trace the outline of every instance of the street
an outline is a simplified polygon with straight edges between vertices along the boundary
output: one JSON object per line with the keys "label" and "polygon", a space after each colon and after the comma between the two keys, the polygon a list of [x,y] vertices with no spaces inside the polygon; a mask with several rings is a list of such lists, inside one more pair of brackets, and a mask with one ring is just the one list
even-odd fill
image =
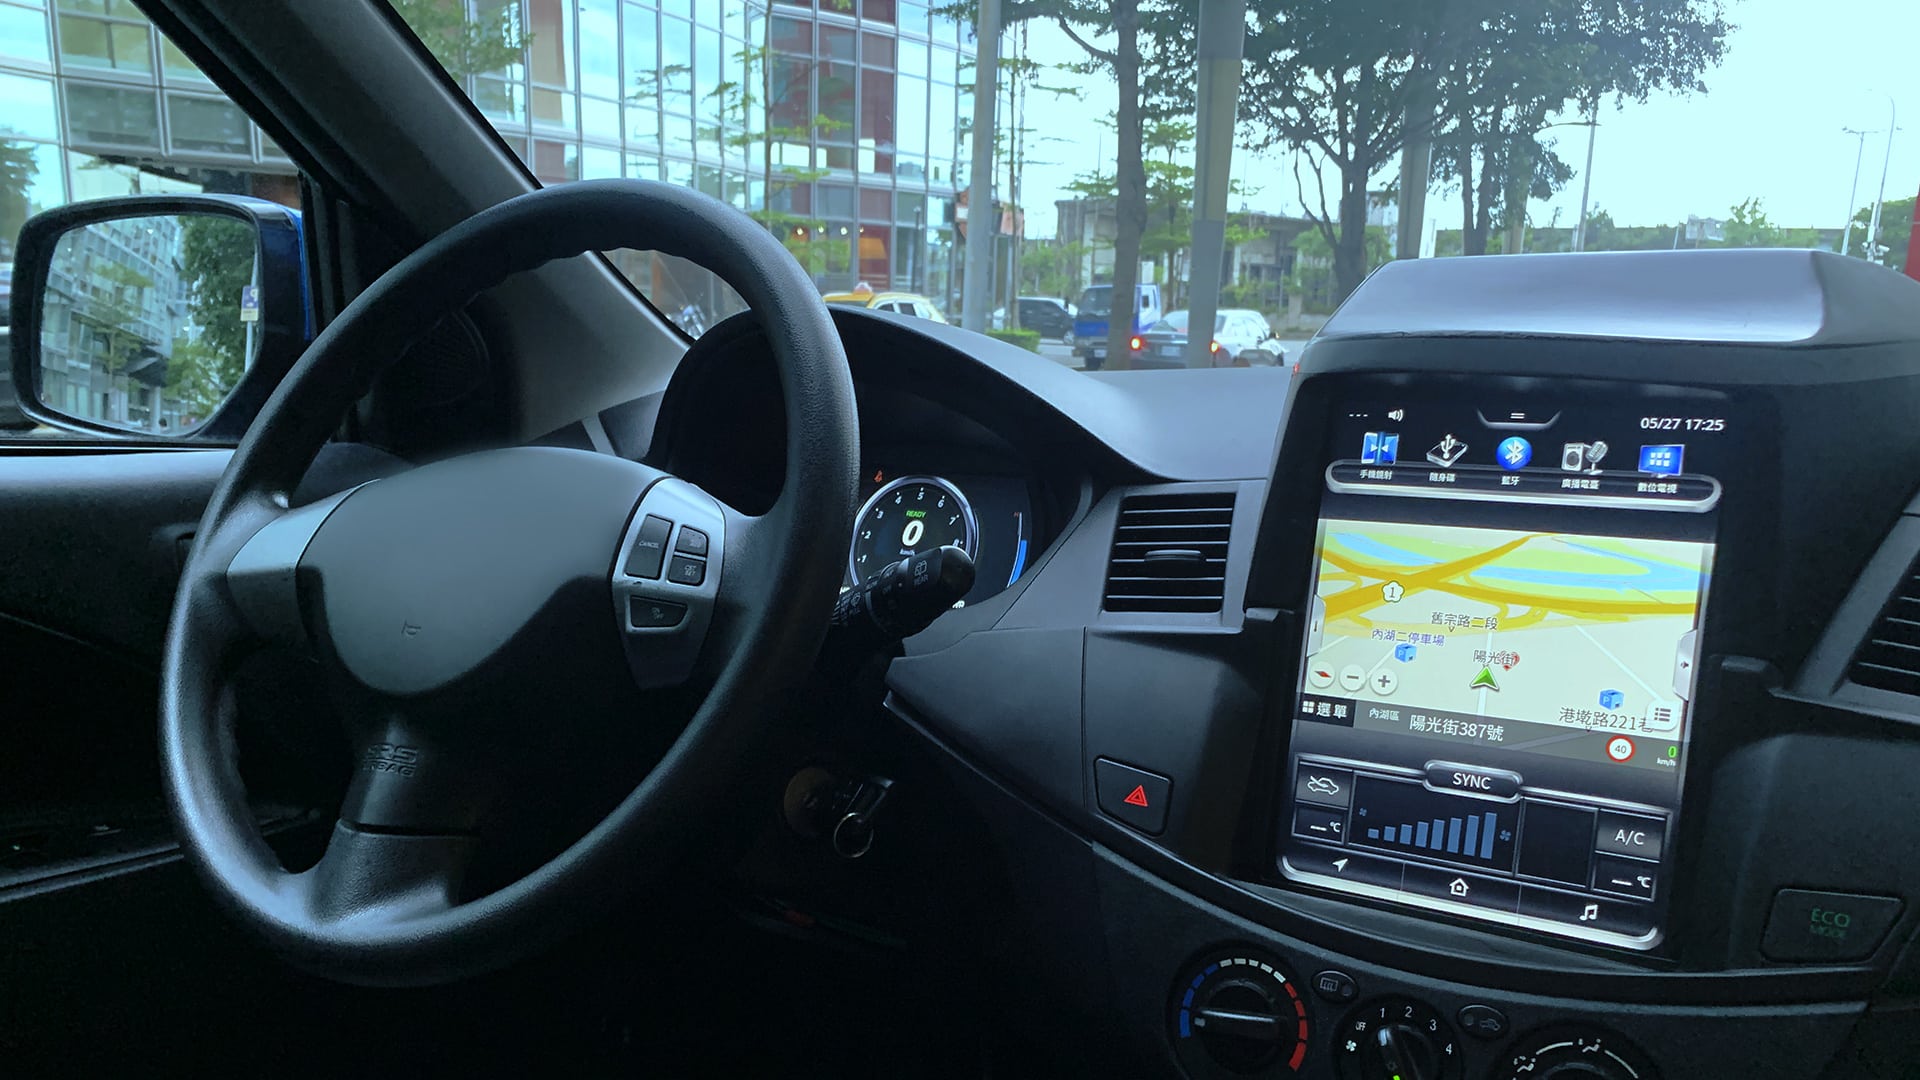
{"label": "street", "polygon": [[[1073,355],[1072,349],[1060,340],[1048,339],[1042,341],[1039,350],[1039,354],[1072,369],[1082,369],[1083,365],[1080,359]],[[1298,360],[1300,351],[1309,339],[1305,337],[1292,337],[1284,336],[1281,338],[1286,350],[1286,363],[1290,365]]]}

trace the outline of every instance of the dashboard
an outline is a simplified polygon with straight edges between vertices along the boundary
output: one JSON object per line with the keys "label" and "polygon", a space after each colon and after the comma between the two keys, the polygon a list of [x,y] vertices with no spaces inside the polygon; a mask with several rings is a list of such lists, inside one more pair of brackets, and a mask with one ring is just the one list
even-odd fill
{"label": "dashboard", "polygon": [[[917,784],[942,796],[918,843],[957,853],[942,887],[983,907],[1006,993],[1031,1015],[1081,1025],[1121,1076],[1380,1078],[1909,1077],[1920,1058],[1920,828],[1912,780],[1920,771],[1920,439],[1920,285],[1821,252],[1723,252],[1406,261],[1372,276],[1303,352],[1298,370],[1079,373],[954,329],[838,312],[860,398],[867,473],[847,577],[924,543],[972,542],[981,570],[974,594],[910,640],[885,669],[882,707],[834,752],[873,771],[900,769],[895,733],[936,764]],[[778,479],[777,441],[754,457],[673,467],[735,497]],[[753,353],[745,338],[702,361],[735,396],[747,385],[718,356]]]}

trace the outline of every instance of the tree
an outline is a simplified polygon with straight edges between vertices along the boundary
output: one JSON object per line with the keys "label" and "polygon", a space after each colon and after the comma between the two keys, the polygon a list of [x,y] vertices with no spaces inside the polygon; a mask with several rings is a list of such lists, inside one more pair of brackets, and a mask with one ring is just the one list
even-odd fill
{"label": "tree", "polygon": [[[1334,267],[1334,249],[1324,231],[1316,228],[1303,231],[1292,241],[1298,256],[1287,284],[1289,292],[1302,296],[1304,306],[1315,311],[1332,311],[1347,295],[1340,290]],[[1376,226],[1367,228],[1363,236],[1362,259],[1366,274],[1389,261],[1389,247],[1386,229]]]}
{"label": "tree", "polygon": [[241,316],[242,291],[255,280],[256,238],[252,228],[240,220],[213,215],[182,215],[179,251],[187,311],[186,332],[175,338],[167,367],[165,394],[176,401],[183,415],[196,420],[210,415],[237,385],[251,361],[248,324]]}
{"label": "tree", "polygon": [[478,18],[468,20],[465,0],[393,0],[394,9],[445,69],[456,79],[500,70],[521,61],[531,36],[522,31],[519,3],[481,0]]}
{"label": "tree", "polygon": [[[702,138],[722,141],[759,165],[765,180],[765,196],[748,213],[772,232],[810,275],[842,272],[850,268],[852,243],[844,234],[836,240],[825,221],[797,205],[794,195],[828,174],[828,169],[790,163],[783,158],[786,145],[807,146],[812,132],[828,135],[845,129],[846,123],[825,115],[807,113],[810,85],[817,73],[818,61],[775,53],[768,45],[749,46],[737,54],[745,73],[744,82],[723,81],[713,92],[719,106],[720,124],[703,127]],[[636,89],[636,96],[658,92],[644,85]]]}
{"label": "tree", "polygon": [[1889,201],[1882,204],[1879,232],[1872,245],[1863,242],[1871,224],[1872,206],[1863,207],[1857,212],[1851,224],[1855,232],[1855,242],[1849,246],[1849,255],[1874,260],[1877,253],[1885,253],[1876,260],[1897,271],[1905,272],[1910,256],[1909,250],[1916,199],[1909,197],[1905,199]]}
{"label": "tree", "polygon": [[33,182],[38,173],[38,163],[34,155],[34,145],[21,141],[0,139],[0,240],[10,246],[27,218],[31,216],[35,209],[29,202]]}
{"label": "tree", "polygon": [[[1460,0],[1446,5],[1419,0],[1250,0],[1241,109],[1254,128],[1249,147],[1257,150],[1286,145],[1299,151],[1314,174],[1315,205],[1310,203],[1297,158],[1294,178],[1303,210],[1329,248],[1337,302],[1357,287],[1367,272],[1367,197],[1372,178],[1394,160],[1410,136],[1422,140],[1431,133],[1436,109],[1410,107],[1428,99],[1464,28],[1495,6],[1493,0]],[[1339,193],[1331,207],[1319,176],[1328,165],[1339,174]]]}
{"label": "tree", "polygon": [[1484,253],[1495,216],[1507,223],[1510,241],[1518,241],[1528,199],[1548,198],[1574,174],[1541,136],[1551,116],[1572,106],[1583,116],[1593,112],[1604,97],[1644,102],[1655,92],[1705,92],[1699,74],[1723,58],[1729,28],[1717,0],[1641,0],[1630,5],[1604,0],[1527,0],[1484,12],[1484,17],[1462,28],[1440,74],[1436,172],[1459,187],[1463,214],[1463,236],[1467,255]]}

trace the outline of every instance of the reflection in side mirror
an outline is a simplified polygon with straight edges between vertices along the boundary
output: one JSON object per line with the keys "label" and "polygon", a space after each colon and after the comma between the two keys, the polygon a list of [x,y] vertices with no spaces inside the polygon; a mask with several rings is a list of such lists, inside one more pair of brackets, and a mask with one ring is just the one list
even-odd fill
{"label": "reflection in side mirror", "polygon": [[107,428],[153,435],[178,435],[198,429],[224,402],[258,355],[262,313],[256,231],[247,220],[216,213],[180,213],[91,221],[61,234],[54,245],[41,297],[38,346],[37,399],[46,408]]}

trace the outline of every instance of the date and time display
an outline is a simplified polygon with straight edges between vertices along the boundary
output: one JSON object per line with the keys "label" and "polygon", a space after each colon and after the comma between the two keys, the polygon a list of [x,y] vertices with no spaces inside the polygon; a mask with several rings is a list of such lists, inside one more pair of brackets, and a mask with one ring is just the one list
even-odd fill
{"label": "date and time display", "polygon": [[1639,426],[1644,431],[1676,431],[1710,433],[1724,432],[1728,428],[1725,418],[1706,417],[1644,416],[1640,419]]}

